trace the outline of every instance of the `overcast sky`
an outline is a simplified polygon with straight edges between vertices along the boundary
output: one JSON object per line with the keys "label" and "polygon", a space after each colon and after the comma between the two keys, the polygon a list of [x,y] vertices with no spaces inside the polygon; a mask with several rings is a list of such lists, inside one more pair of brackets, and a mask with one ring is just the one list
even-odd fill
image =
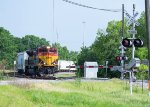
{"label": "overcast sky", "polygon": [[[46,38],[51,43],[57,42],[58,41],[62,46],[66,46],[70,50],[79,51],[83,44],[83,43],[83,39],[85,44],[85,46],[89,46],[94,42],[98,28],[105,30],[107,26],[107,23],[112,20],[121,20],[122,16],[120,15],[122,15],[121,11],[116,13],[117,12],[109,12],[97,10],[90,9],[73,5],[65,2],[61,0],[54,0],[54,21],[53,20],[53,0],[1,0],[0,7],[0,26],[5,28],[10,31],[13,35],[18,37],[22,37],[28,34],[32,34],[38,36],[42,38]],[[71,0],[71,1],[98,8],[107,9],[121,9],[122,4],[126,5],[125,6],[125,11],[126,9],[129,14],[132,14],[132,8],[134,3],[136,6],[136,10],[140,13],[145,10],[144,1],[146,0]],[[54,22],[54,26],[53,27],[53,22]],[[83,34],[84,35],[84,39],[83,38]]]}

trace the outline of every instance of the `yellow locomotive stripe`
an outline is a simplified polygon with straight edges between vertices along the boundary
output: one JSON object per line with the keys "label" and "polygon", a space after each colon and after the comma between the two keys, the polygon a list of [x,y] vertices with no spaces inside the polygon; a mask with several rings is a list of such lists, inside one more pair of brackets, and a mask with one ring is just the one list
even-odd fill
{"label": "yellow locomotive stripe", "polygon": [[58,56],[54,56],[46,55],[40,55],[39,58],[40,59],[45,63],[44,66],[56,66],[58,64],[54,63],[54,62],[58,60]]}

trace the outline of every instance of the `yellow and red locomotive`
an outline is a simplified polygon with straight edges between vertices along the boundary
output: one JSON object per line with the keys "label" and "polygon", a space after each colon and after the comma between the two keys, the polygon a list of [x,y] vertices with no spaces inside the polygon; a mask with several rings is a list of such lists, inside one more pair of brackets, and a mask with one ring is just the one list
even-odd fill
{"label": "yellow and red locomotive", "polygon": [[43,47],[39,47],[35,50],[30,50],[25,52],[28,54],[28,60],[26,60],[25,65],[25,74],[29,75],[28,74],[41,76],[47,74],[55,74],[53,73],[57,71],[58,63],[58,52],[57,48],[55,48],[47,46],[41,46]]}

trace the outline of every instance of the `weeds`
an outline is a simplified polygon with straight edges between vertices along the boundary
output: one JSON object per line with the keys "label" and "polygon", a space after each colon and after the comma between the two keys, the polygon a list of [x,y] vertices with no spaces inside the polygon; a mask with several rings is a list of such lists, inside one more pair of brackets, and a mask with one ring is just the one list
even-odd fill
{"label": "weeds", "polygon": [[22,82],[18,82],[14,80],[11,84],[11,85],[21,88],[25,89],[29,89],[34,87],[34,84],[29,83],[31,82],[26,81]]}
{"label": "weeds", "polygon": [[82,86],[81,85],[81,78],[76,78],[75,82],[75,86],[78,87]]}
{"label": "weeds", "polygon": [[[23,84],[18,84],[20,83],[15,82],[10,86],[0,86],[0,107],[6,107],[6,105],[9,105],[9,107],[25,107],[24,105],[28,106],[29,107],[150,107],[150,100],[147,94],[149,92],[146,90],[144,90],[145,95],[140,93],[140,89],[136,87],[133,87],[133,94],[131,97],[129,90],[127,90],[127,87],[125,87],[126,83],[116,79],[111,81],[107,81],[89,82],[91,81],[86,82],[82,82],[80,78],[79,78],[74,82],[58,82],[54,84],[56,85],[50,85],[44,89],[43,90],[44,86],[42,84],[42,89],[38,89],[31,84],[27,81]],[[60,90],[64,89],[69,90],[66,94]],[[14,103],[10,103],[13,99]],[[52,83],[47,83],[46,86]],[[53,87],[53,90],[48,89]],[[125,93],[124,87],[127,91]]]}

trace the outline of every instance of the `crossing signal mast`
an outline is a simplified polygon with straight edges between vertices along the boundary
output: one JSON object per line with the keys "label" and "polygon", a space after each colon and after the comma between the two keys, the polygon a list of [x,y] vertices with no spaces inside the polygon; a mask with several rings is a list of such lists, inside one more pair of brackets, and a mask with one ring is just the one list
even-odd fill
{"label": "crossing signal mast", "polygon": [[135,20],[136,16],[137,18],[138,12],[135,13],[135,6],[133,3],[133,16],[130,16],[127,12],[125,13],[127,17],[127,26],[128,26],[132,25],[132,29],[130,30],[128,30],[128,34],[129,32],[132,36],[132,38],[124,38],[122,41],[122,45],[127,48],[132,48],[132,58],[130,62],[125,66],[125,70],[128,70],[129,71],[130,79],[130,95],[132,95],[132,82],[134,78],[135,80],[135,77],[133,71],[134,67],[139,67],[140,65],[140,60],[139,58],[135,58],[135,47],[142,47],[143,45],[143,41],[141,39],[137,38],[135,38],[135,36],[137,33],[136,29],[135,31],[135,26],[139,26],[140,25],[138,21]]}
{"label": "crossing signal mast", "polygon": [[[133,16],[130,16],[127,12],[123,11],[127,17],[127,21],[126,25],[128,26],[132,26],[132,29],[127,31],[129,32],[127,33],[129,33],[133,36],[130,38],[124,38],[124,19],[122,21],[122,35],[123,33],[122,38],[121,44],[119,48],[121,51],[120,50],[121,55],[120,56],[116,56],[116,61],[120,61],[121,62],[121,66],[114,66],[112,70],[117,70],[121,72],[121,79],[123,79],[123,77],[124,73],[129,72],[130,78],[130,95],[132,95],[132,81],[137,79],[136,78],[136,76],[135,78],[133,71],[134,73],[134,68],[138,68],[140,65],[140,59],[138,58],[133,57],[135,56],[135,47],[142,47],[143,45],[143,41],[140,39],[135,37],[135,36],[137,33],[136,29],[135,31],[135,26],[139,26],[140,25],[138,21],[135,20],[136,16],[137,18],[138,12],[135,13],[135,6],[133,3]],[[124,55],[125,53],[125,49],[127,48],[132,48],[132,57],[131,61],[129,61],[129,63],[124,65],[124,61],[128,60],[128,59],[129,58]],[[124,13],[123,12],[123,16],[124,18]],[[124,9],[124,6],[123,7]]]}
{"label": "crossing signal mast", "polygon": [[[120,47],[119,48],[120,52],[120,56],[116,56],[115,60],[116,58],[116,61],[120,62],[121,66],[114,66],[112,70],[113,72],[113,70],[117,70],[121,72],[121,77],[119,78],[123,79],[124,77],[124,61],[129,59],[128,58],[127,56],[126,58],[125,54],[124,56],[126,48],[123,46],[121,42],[120,43]],[[123,40],[124,36],[124,16],[125,12],[124,8],[124,4],[122,4],[122,36],[121,40]]]}

